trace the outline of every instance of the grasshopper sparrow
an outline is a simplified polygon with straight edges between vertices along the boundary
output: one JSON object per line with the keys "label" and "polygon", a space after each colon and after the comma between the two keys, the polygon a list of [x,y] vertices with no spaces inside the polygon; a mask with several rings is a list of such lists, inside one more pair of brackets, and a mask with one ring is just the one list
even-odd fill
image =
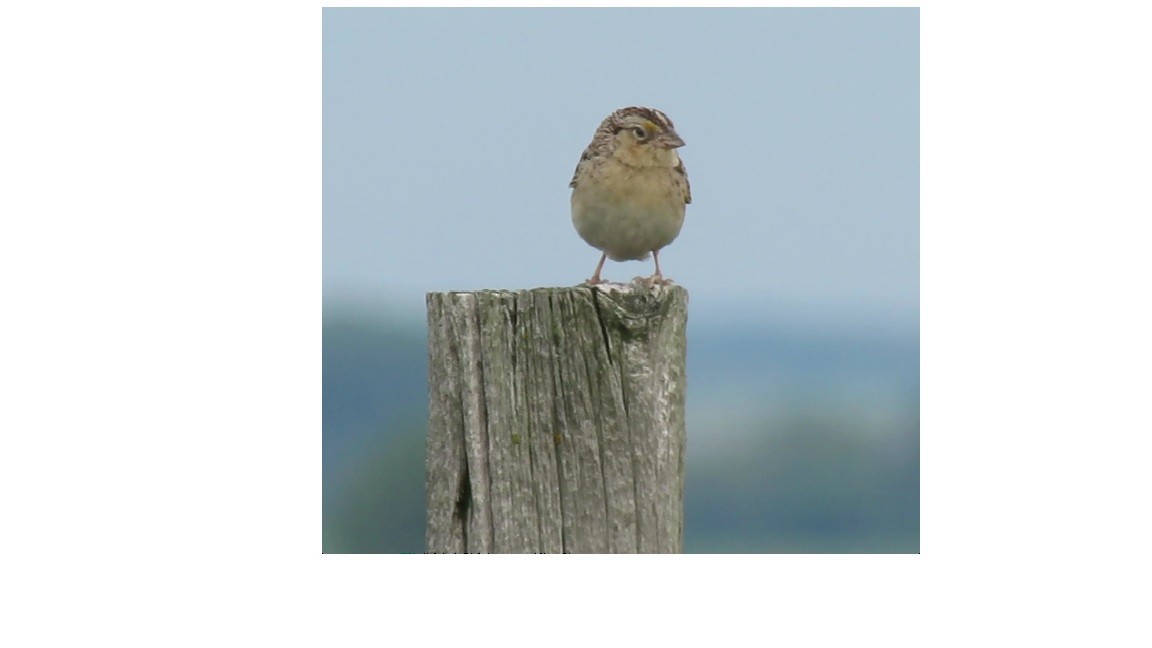
{"label": "grasshopper sparrow", "polygon": [[651,283],[671,283],[661,275],[658,252],[677,238],[683,223],[686,204],[691,202],[690,188],[685,169],[675,149],[685,145],[669,119],[662,111],[640,107],[628,107],[617,110],[603,120],[581,157],[570,185],[573,189],[571,200],[573,224],[583,240],[604,252],[588,284],[604,283],[600,276],[605,261],[645,260],[651,252],[655,262],[655,274],[647,280]]}

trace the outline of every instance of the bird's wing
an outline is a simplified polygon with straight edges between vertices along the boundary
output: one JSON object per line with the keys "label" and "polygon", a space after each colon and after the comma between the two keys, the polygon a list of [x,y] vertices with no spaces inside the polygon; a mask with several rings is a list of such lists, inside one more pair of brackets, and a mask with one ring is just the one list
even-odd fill
{"label": "bird's wing", "polygon": [[690,185],[683,162],[679,161],[678,165],[674,169],[674,173],[678,184],[681,190],[685,204],[689,204],[692,202]]}

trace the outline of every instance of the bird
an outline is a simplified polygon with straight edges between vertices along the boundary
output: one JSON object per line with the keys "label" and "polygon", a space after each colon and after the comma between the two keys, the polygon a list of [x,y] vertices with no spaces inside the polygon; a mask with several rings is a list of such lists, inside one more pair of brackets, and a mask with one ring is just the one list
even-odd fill
{"label": "bird", "polygon": [[651,253],[655,264],[655,273],[644,281],[652,285],[672,283],[661,272],[658,253],[677,238],[683,225],[686,205],[691,203],[691,191],[685,168],[677,150],[686,144],[666,114],[654,108],[632,106],[616,110],[602,121],[580,158],[571,181],[571,218],[577,233],[588,244],[602,251],[602,255],[591,278],[583,283],[590,285],[606,283],[601,274],[606,258],[616,261],[646,260]]}

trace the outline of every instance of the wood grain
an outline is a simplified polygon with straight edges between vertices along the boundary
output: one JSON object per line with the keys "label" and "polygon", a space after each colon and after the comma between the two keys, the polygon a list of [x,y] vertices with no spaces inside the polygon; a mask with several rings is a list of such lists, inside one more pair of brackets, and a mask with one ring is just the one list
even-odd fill
{"label": "wood grain", "polygon": [[685,429],[684,424],[687,291],[680,287],[652,287],[637,282],[627,285],[523,290],[431,293],[427,295],[429,342],[429,426],[427,452],[427,551],[436,553],[671,553],[682,549]]}

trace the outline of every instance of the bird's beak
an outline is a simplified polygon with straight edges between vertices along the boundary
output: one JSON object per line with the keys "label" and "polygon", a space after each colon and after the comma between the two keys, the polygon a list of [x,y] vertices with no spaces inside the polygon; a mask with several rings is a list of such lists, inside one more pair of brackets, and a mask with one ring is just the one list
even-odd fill
{"label": "bird's beak", "polygon": [[674,130],[667,130],[659,135],[654,139],[653,144],[660,148],[673,149],[681,147],[686,144]]}

